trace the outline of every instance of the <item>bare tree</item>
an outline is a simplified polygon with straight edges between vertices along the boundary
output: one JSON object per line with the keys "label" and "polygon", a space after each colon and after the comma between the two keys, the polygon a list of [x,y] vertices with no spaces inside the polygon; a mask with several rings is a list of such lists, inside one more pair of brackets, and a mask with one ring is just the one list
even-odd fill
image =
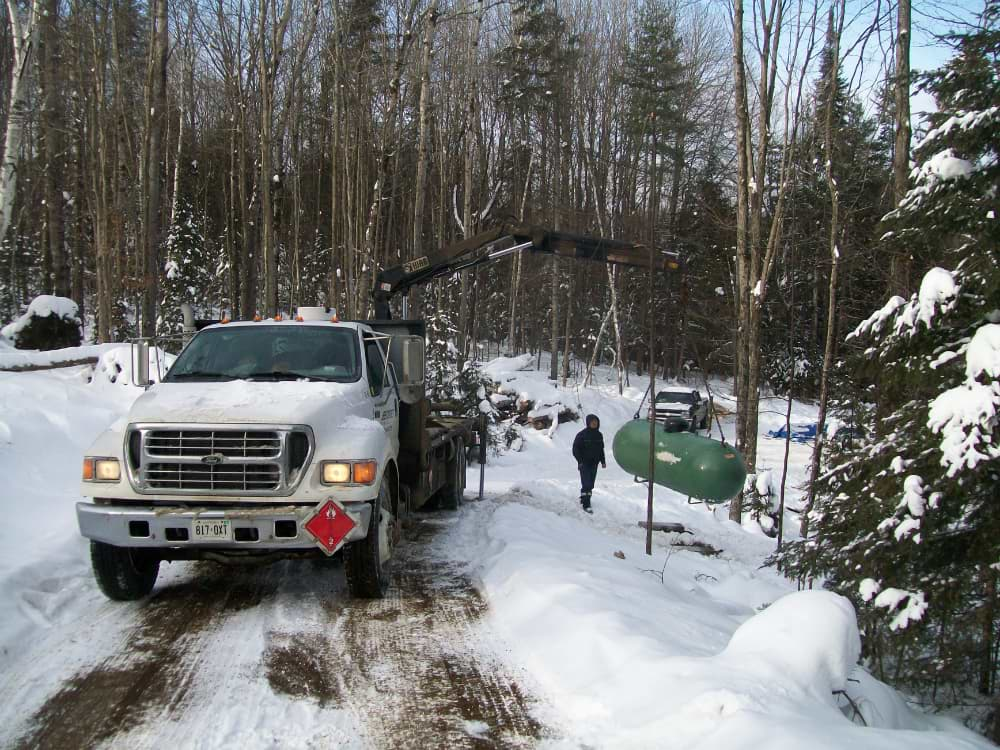
{"label": "bare tree", "polygon": [[142,303],[141,334],[150,338],[155,334],[160,272],[159,251],[162,238],[161,219],[163,211],[162,199],[163,146],[166,117],[166,89],[169,48],[168,39],[168,0],[153,0],[153,23],[151,27],[144,100],[145,121],[140,183],[140,196],[142,208],[141,255],[139,264],[142,271]]}
{"label": "bare tree", "polygon": [[[898,205],[908,190],[911,129],[910,118],[910,60],[911,26],[910,0],[897,0],[897,22],[895,42],[894,113],[893,188],[893,204]],[[895,252],[890,259],[890,282],[892,294],[907,295],[910,289],[909,277],[910,267],[909,256],[902,252]]]}
{"label": "bare tree", "polygon": [[33,53],[36,35],[42,10],[42,0],[32,0],[27,17],[23,17],[17,1],[7,0],[7,14],[10,25],[13,56],[8,104],[8,111],[2,160],[0,164],[0,242],[6,237],[11,221],[18,180],[18,166],[24,134],[25,116],[28,104],[31,68],[30,63]]}
{"label": "bare tree", "polygon": [[[743,0],[733,0],[733,31],[737,164],[737,310],[736,349],[737,441],[752,472],[756,464],[761,358],[761,314],[783,229],[783,216],[791,180],[791,159],[794,152],[802,107],[802,90],[815,53],[815,24],[818,7],[815,1],[810,9],[801,3],[791,16],[785,16],[789,6],[782,0],[762,0],[755,14],[757,59],[756,77],[749,84],[744,47],[744,17]],[[780,86],[784,89],[783,141],[775,144],[772,118]],[[750,101],[751,90],[756,101],[757,111],[756,134],[751,130]],[[743,512],[738,498],[731,504],[730,517],[739,521]],[[773,147],[779,150],[777,174],[773,174]],[[773,206],[766,212],[765,193],[771,197]],[[784,57],[784,79],[779,77],[779,65]],[[791,40],[784,40],[783,33],[791,31]]]}
{"label": "bare tree", "polygon": [[829,374],[833,364],[836,333],[838,272],[841,254],[839,246],[841,237],[840,214],[840,190],[835,176],[834,123],[836,103],[840,87],[839,73],[841,64],[840,49],[844,26],[845,0],[837,0],[828,13],[827,55],[830,61],[830,68],[827,75],[823,146],[825,158],[824,170],[830,202],[830,219],[828,245],[831,266],[828,284],[828,306],[823,363],[820,380],[819,409],[815,441],[811,459],[809,495],[802,517],[801,533],[803,537],[808,535],[809,515],[814,499],[814,490],[821,466],[829,399]]}

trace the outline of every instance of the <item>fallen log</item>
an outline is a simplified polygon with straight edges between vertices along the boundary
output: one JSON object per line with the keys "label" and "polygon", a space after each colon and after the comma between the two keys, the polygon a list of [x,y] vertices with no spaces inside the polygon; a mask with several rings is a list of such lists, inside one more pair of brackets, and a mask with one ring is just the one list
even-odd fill
{"label": "fallen log", "polygon": [[[692,534],[681,523],[659,522],[652,522],[652,531],[661,531],[671,533],[683,533]],[[645,521],[638,521],[638,527],[645,529],[647,525]]]}
{"label": "fallen log", "polygon": [[688,549],[703,555],[712,557],[720,555],[723,550],[715,548],[711,545],[704,542],[694,541],[688,543],[684,542],[675,542],[670,545],[678,548]]}
{"label": "fallen log", "polygon": [[98,363],[98,357],[87,357],[77,359],[57,361],[43,364],[29,364],[5,366],[0,366],[0,372],[33,372],[87,365],[93,366]]}

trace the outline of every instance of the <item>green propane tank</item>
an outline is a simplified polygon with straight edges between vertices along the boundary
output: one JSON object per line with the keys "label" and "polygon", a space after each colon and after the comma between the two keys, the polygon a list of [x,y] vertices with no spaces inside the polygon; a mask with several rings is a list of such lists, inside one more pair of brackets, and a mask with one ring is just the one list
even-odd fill
{"label": "green propane tank", "polygon": [[[654,472],[653,481],[678,493],[710,502],[724,502],[734,497],[742,490],[747,472],[743,458],[734,447],[709,438],[686,432],[667,432],[658,423],[655,428]],[[616,434],[613,443],[613,456],[621,468],[637,477],[648,479],[650,426],[648,420],[636,419],[624,425]]]}

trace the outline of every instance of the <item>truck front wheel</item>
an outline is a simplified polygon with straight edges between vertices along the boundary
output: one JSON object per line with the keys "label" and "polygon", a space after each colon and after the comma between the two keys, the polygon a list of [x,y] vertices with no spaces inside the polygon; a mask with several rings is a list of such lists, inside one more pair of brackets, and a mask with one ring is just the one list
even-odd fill
{"label": "truck front wheel", "polygon": [[374,505],[367,536],[362,540],[350,543],[344,547],[344,562],[346,578],[351,595],[357,598],[379,599],[384,597],[388,589],[390,573],[389,569],[394,537],[394,524],[391,493],[387,484],[384,480],[380,487],[378,499]]}
{"label": "truck front wheel", "polygon": [[91,541],[91,558],[93,571],[99,587],[108,598],[117,601],[129,601],[141,599],[152,591],[158,574],[160,559],[139,550],[119,547],[96,541]]}

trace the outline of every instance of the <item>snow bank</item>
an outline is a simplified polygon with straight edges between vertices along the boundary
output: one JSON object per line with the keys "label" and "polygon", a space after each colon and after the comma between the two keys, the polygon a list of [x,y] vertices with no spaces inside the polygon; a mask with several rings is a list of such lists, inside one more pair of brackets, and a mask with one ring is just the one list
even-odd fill
{"label": "snow bank", "polygon": [[831,592],[812,590],[789,594],[746,622],[735,632],[722,656],[744,667],[751,664],[762,671],[768,671],[821,701],[833,701],[832,691],[844,690],[859,658],[861,645],[854,608],[848,599]]}
{"label": "snow bank", "polygon": [[5,369],[28,366],[42,367],[62,362],[93,358],[99,358],[108,351],[126,346],[121,344],[105,344],[84,346],[44,351],[34,350],[19,350],[9,346],[4,346],[0,339],[0,368]]}
{"label": "snow bank", "polygon": [[[4,478],[3,496],[4,522],[0,527],[0,612],[0,673],[3,669],[4,655],[16,652],[19,639],[29,637],[32,629],[81,616],[77,602],[94,594],[86,541],[78,535],[74,502],[84,499],[78,494],[82,454],[104,428],[124,416],[133,400],[143,392],[140,388],[120,384],[113,387],[102,376],[92,377],[92,368],[83,366],[40,372],[0,373],[0,473]],[[79,351],[62,350],[71,360],[88,356],[96,347],[81,347]],[[117,357],[127,346],[109,345],[101,348],[102,356]]]}
{"label": "snow bank", "polygon": [[[523,452],[500,455],[486,469],[486,502],[470,504],[449,543],[455,559],[469,565],[488,599],[491,624],[509,646],[512,660],[531,677],[541,700],[539,719],[553,727],[565,747],[742,749],[747,748],[986,748],[990,744],[952,723],[912,711],[897,692],[870,677],[857,663],[860,644],[854,610],[847,599],[822,591],[794,592],[794,584],[760,564],[775,544],[752,523],[742,526],[704,505],[691,505],[668,489],[655,487],[654,520],[683,524],[691,534],[654,533],[652,557],[644,555],[644,531],[635,524],[645,517],[646,488],[613,464],[598,473],[591,517],[579,511],[576,468],[569,455],[572,431],[558,432],[551,440],[528,430]],[[601,371],[596,388],[560,389],[562,398],[600,415],[606,443],[637,408],[647,382],[634,376],[624,398],[617,395],[612,374]],[[805,482],[809,447],[793,444],[788,490]],[[703,542],[723,551],[718,557],[706,557],[671,543]],[[783,442],[775,441],[773,456],[762,440],[761,465],[777,468]],[[526,389],[547,383],[544,373],[519,372]],[[833,691],[845,690],[869,726],[856,719],[847,699]],[[813,408],[797,404],[793,410],[800,419]],[[732,435],[734,418],[726,417],[722,428]]]}
{"label": "snow bank", "polygon": [[500,357],[492,360],[482,367],[482,372],[495,380],[501,373],[521,371],[530,369],[534,362],[534,357],[529,354],[513,357]]}
{"label": "snow bank", "polygon": [[[665,556],[661,545],[652,559],[644,556],[640,539],[577,519],[559,483],[552,483],[548,497],[540,493],[514,495],[523,502],[485,503],[471,508],[454,554],[480,558],[479,571],[494,625],[512,649],[512,657],[537,681],[543,702],[539,719],[556,726],[571,745],[611,748],[838,748],[987,748],[989,744],[956,725],[913,712],[896,692],[867,675],[857,664],[860,644],[853,606],[843,598],[821,590],[779,594],[790,585],[764,571],[681,551]],[[833,693],[846,690],[869,727],[851,722],[848,700]],[[743,602],[774,602],[758,614]]]}

